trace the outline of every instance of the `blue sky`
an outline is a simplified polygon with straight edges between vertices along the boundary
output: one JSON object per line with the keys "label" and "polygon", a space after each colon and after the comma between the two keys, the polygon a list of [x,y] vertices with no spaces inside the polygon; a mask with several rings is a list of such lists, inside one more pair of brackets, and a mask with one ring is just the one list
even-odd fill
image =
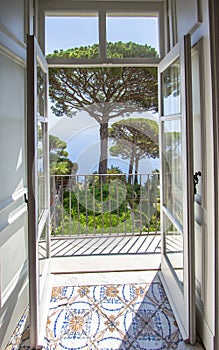
{"label": "blue sky", "polygon": [[[96,121],[85,113],[80,112],[72,118],[66,117],[55,117],[50,110],[49,115],[49,121],[50,133],[57,136],[67,143],[67,149],[70,159],[74,162],[78,162],[79,166],[78,173],[82,174],[91,173],[97,169],[99,158],[100,141],[99,136],[99,126]],[[66,49],[83,45],[91,45],[98,42],[98,23],[96,18],[82,17],[73,18],[65,17],[50,17],[46,19],[46,53],[51,53],[56,49]],[[120,40],[124,42],[131,41],[141,44],[147,43],[153,47],[158,48],[157,18],[113,18],[109,17],[107,21],[107,40],[112,42]],[[140,162],[139,169],[141,173],[146,173],[150,172],[155,168],[159,168],[159,161],[147,159]],[[109,166],[113,165],[118,166],[126,173],[128,170],[128,165],[129,161],[110,157],[109,155]],[[131,117],[143,117],[136,113]],[[148,114],[149,118],[156,118],[156,116],[152,116]]]}
{"label": "blue sky", "polygon": [[[46,53],[51,53],[56,49],[61,49],[65,50],[74,47],[86,45],[91,45],[98,42],[98,22],[96,17],[46,17]],[[109,17],[107,23],[107,41],[115,42],[120,40],[124,42],[131,41],[141,44],[147,44],[158,49],[158,27],[156,18],[128,17]]]}

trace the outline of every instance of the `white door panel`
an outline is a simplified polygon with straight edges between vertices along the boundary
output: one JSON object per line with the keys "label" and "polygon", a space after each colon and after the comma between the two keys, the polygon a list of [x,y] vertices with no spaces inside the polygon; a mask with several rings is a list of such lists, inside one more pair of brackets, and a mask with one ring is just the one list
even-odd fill
{"label": "white door panel", "polygon": [[161,199],[162,231],[162,250],[161,277],[181,331],[183,338],[193,344],[195,340],[195,282],[194,247],[194,202],[193,161],[193,131],[192,108],[192,87],[190,35],[184,37],[183,42],[175,47],[165,58],[160,64],[159,68],[160,84],[160,127],[161,165],[161,186],[162,190]]}
{"label": "white door panel", "polygon": [[198,176],[198,182],[196,186],[196,191],[194,204],[195,234],[195,272],[196,292],[197,302],[199,305],[205,302],[206,290],[205,291],[206,271],[205,263],[206,259],[206,247],[207,243],[206,236],[206,216],[205,203],[206,199],[205,190],[205,181],[204,181],[206,172],[205,139],[206,131],[205,118],[203,118],[204,111],[204,107],[202,104],[202,95],[204,92],[202,79],[203,63],[203,43],[201,39],[192,49],[192,80],[193,102],[193,142],[194,172],[200,172],[201,176]]}
{"label": "white door panel", "polygon": [[48,159],[49,152],[48,141],[47,91],[48,81],[48,70],[46,61],[34,36],[29,35],[27,42],[27,144],[28,150],[27,154],[28,172],[28,234],[29,256],[29,281],[30,303],[30,345],[31,349],[39,345],[41,331],[45,326],[45,319],[42,310],[45,309],[47,296],[44,289],[44,284],[49,274],[49,257],[50,253],[49,246],[49,173],[48,168],[49,164]]}

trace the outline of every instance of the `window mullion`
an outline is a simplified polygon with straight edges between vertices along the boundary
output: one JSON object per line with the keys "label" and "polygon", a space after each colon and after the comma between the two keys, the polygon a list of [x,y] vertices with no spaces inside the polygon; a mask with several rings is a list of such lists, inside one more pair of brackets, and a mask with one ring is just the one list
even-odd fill
{"label": "window mullion", "polygon": [[101,62],[106,62],[107,55],[106,52],[106,11],[99,11],[99,42],[100,54],[100,58]]}

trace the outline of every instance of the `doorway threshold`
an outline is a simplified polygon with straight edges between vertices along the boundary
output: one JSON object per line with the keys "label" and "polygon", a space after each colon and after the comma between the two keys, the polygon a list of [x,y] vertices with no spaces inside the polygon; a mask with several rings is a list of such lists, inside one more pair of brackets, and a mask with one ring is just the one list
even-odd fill
{"label": "doorway threshold", "polygon": [[107,272],[114,272],[118,271],[122,272],[127,271],[156,271],[160,269],[160,265],[161,257],[160,253],[151,253],[153,254],[135,255],[137,254],[121,255],[112,255],[84,256],[62,257],[51,258],[51,274],[63,274],[84,273]]}

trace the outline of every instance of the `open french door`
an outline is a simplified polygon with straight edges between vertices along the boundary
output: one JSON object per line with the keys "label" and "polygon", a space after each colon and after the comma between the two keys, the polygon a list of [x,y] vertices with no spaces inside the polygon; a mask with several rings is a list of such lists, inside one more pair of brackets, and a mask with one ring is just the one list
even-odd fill
{"label": "open french door", "polygon": [[195,291],[194,240],[194,197],[193,166],[193,131],[192,108],[192,86],[191,63],[191,52],[190,35],[186,35],[181,43],[176,45],[160,63],[159,67],[160,91],[160,138],[161,160],[161,190],[162,240],[161,278],[172,307],[184,340],[194,344],[196,339],[195,328]]}
{"label": "open french door", "polygon": [[[50,266],[49,231],[49,165],[48,158],[49,154],[48,139],[47,93],[48,79],[48,70],[46,61],[34,36],[28,35],[27,40],[27,153],[28,175],[28,233],[29,255],[29,282],[30,326],[30,342],[31,349],[35,348],[41,343],[42,332],[45,328],[46,313],[43,312],[48,298],[47,295],[50,291],[48,284],[48,278]],[[47,284],[45,289],[45,282]]]}

